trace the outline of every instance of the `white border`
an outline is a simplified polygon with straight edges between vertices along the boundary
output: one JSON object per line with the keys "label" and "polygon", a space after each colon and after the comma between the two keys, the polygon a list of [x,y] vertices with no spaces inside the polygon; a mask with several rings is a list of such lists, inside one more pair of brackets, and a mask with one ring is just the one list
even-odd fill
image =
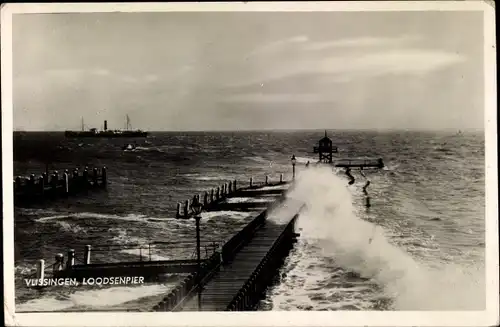
{"label": "white border", "polygon": [[[498,195],[496,108],[496,54],[494,9],[491,5],[481,1],[465,1],[455,2],[447,1],[369,2],[357,1],[353,2],[303,2],[197,3],[139,3],[19,4],[7,4],[2,7],[1,16],[2,120],[3,180],[4,204],[3,211],[5,311],[6,325],[39,326],[225,326],[241,325],[250,326],[373,326],[492,326],[498,324],[499,295],[498,238]],[[420,11],[422,10],[461,11],[484,11],[485,85],[485,147],[486,181],[490,181],[486,186],[486,230],[487,310],[476,312],[437,312],[433,311],[411,312],[293,312],[207,313],[20,313],[12,315],[14,311],[14,287],[13,214],[12,199],[13,185],[10,181],[13,175],[12,144],[12,13],[86,12],[207,11]]]}

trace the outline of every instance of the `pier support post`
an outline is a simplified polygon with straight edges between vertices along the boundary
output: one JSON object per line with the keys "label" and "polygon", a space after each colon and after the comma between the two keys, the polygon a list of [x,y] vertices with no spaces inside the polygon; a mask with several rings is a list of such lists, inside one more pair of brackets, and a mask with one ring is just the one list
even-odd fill
{"label": "pier support post", "polygon": [[53,269],[54,272],[60,271],[64,269],[64,255],[61,253],[57,253],[55,257],[56,262],[55,263]]}
{"label": "pier support post", "polygon": [[210,195],[210,202],[211,204],[214,200],[214,190],[212,187]]}
{"label": "pier support post", "polygon": [[29,178],[29,182],[32,193],[33,192],[35,187],[35,175],[33,174],[31,174]]}
{"label": "pier support post", "polygon": [[283,173],[281,173],[280,176],[280,183],[283,183]]}
{"label": "pier support post", "polygon": [[185,201],[184,210],[184,218],[188,218],[189,208],[189,204],[190,204],[189,200],[187,200]]}
{"label": "pier support post", "polygon": [[217,187],[216,194],[216,200],[219,200],[220,198],[220,187]]}
{"label": "pier support post", "polygon": [[235,179],[233,182],[233,191],[236,192],[237,190],[237,183]]}
{"label": "pier support post", "polygon": [[269,176],[267,174],[265,177],[265,185],[268,185]]}
{"label": "pier support post", "polygon": [[232,192],[232,184],[230,181],[228,184],[228,194],[231,194]]}
{"label": "pier support post", "polygon": [[86,265],[90,264],[91,247],[91,245],[86,245],[85,247],[84,258],[84,262]]}
{"label": "pier support post", "polygon": [[86,167],[83,172],[82,175],[82,186],[85,188],[87,188],[89,180],[88,182],[88,176],[89,178],[88,173],[89,175],[88,171],[87,167]]}
{"label": "pier support post", "polygon": [[43,259],[39,259],[41,260],[38,260],[37,265],[36,278],[39,279],[44,279],[44,274],[45,264]]}
{"label": "pier support post", "polygon": [[98,186],[98,170],[97,168],[93,168],[93,185],[94,187]]}
{"label": "pier support post", "polygon": [[102,183],[102,187],[106,187],[107,185],[107,167],[103,166],[105,167],[102,167],[101,173]]}
{"label": "pier support post", "polygon": [[69,194],[69,176],[67,172],[66,171],[63,175],[64,187],[64,192],[66,195]]}
{"label": "pier support post", "polygon": [[21,179],[20,175],[19,177],[18,175],[15,179],[15,183],[16,189],[14,190],[20,192],[22,188]]}
{"label": "pier support post", "polygon": [[52,176],[51,181],[51,185],[54,192],[56,192],[58,184],[58,173],[56,170]]}
{"label": "pier support post", "polygon": [[177,203],[176,217],[178,218],[181,217],[181,203]]}
{"label": "pier support post", "polygon": [[250,180],[249,186],[252,187],[253,185],[253,177],[251,177]]}
{"label": "pier support post", "polygon": [[40,193],[42,196],[44,193],[45,187],[44,178],[45,177],[41,176],[40,175],[38,184]]}
{"label": "pier support post", "polygon": [[69,270],[71,270],[74,265],[75,261],[75,250],[73,249],[69,249],[68,252],[68,257],[66,265],[66,269]]}
{"label": "pier support post", "polygon": [[207,207],[208,205],[208,194],[206,191],[204,194],[204,199],[203,203],[204,207]]}

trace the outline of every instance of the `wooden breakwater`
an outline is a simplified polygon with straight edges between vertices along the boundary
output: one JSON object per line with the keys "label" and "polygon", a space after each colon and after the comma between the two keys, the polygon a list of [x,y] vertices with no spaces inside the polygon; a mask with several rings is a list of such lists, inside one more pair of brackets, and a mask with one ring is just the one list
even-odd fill
{"label": "wooden breakwater", "polygon": [[278,181],[272,181],[267,175],[263,183],[256,183],[253,177],[250,178],[248,183],[246,186],[238,188],[241,185],[235,180],[226,182],[219,186],[204,192],[202,196],[197,194],[190,199],[185,200],[184,203],[177,203],[176,213],[176,217],[187,219],[193,216],[191,208],[192,203],[202,203],[204,211],[221,210],[228,210],[235,209],[239,210],[260,208],[264,204],[261,202],[248,202],[230,203],[226,202],[226,199],[232,197],[237,197],[243,194],[242,191],[247,196],[255,197],[259,195],[274,194],[280,195],[284,192],[281,190],[257,190],[260,188],[268,186],[274,186],[286,184],[283,178],[283,174],[281,173]]}
{"label": "wooden breakwater", "polygon": [[14,200],[15,204],[25,204],[74,195],[91,190],[100,189],[105,189],[107,185],[107,167],[89,169],[87,166],[83,170],[75,169],[69,173],[68,169],[61,173],[57,171],[50,173],[45,172],[37,176],[34,173],[27,177],[16,176],[14,180]]}

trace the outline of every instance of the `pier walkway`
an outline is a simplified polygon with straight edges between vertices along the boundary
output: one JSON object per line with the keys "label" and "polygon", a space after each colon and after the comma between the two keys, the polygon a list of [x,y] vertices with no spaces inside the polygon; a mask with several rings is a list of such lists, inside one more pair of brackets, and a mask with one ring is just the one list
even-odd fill
{"label": "pier walkway", "polygon": [[[221,264],[217,273],[198,291],[194,291],[191,297],[175,306],[172,311],[220,311],[242,309],[249,309],[257,304],[257,297],[250,295],[250,291],[257,293],[256,288],[262,285],[249,285],[258,281],[251,279],[256,278],[273,253],[271,250],[276,249],[275,245],[279,245],[280,237],[290,230],[296,218],[294,215],[287,217],[291,212],[298,213],[302,204],[297,203],[287,210],[277,209],[267,217],[267,221],[258,228],[249,242],[240,250],[235,255],[229,262]],[[281,215],[287,223],[274,223],[273,220],[277,215]],[[266,284],[270,282],[272,275],[261,277],[267,277]],[[240,304],[240,308],[235,307]],[[248,285],[248,289],[244,288]],[[263,280],[259,282],[262,284]]]}

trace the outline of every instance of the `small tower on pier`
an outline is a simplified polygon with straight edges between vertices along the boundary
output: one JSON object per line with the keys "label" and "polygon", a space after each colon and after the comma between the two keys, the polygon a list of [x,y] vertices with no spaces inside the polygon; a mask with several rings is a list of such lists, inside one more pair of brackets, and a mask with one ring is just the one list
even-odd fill
{"label": "small tower on pier", "polygon": [[314,153],[318,153],[319,155],[319,162],[333,163],[333,153],[338,153],[338,149],[335,145],[334,147],[332,140],[328,138],[326,130],[325,131],[325,135],[319,142],[318,146],[314,148]]}

